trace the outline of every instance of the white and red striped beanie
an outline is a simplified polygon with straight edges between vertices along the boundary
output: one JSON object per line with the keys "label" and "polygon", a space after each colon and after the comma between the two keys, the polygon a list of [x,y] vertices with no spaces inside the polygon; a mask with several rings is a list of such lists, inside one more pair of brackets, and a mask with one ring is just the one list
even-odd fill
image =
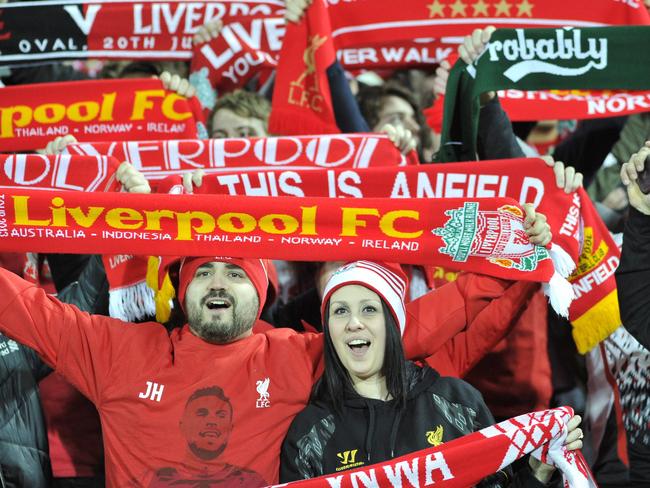
{"label": "white and red striped beanie", "polygon": [[341,287],[349,285],[359,285],[367,288],[378,294],[388,306],[399,328],[402,337],[406,323],[405,299],[408,282],[406,275],[398,264],[367,261],[355,261],[344,265],[334,272],[325,287],[321,308],[321,316],[324,323],[325,310],[333,293]]}

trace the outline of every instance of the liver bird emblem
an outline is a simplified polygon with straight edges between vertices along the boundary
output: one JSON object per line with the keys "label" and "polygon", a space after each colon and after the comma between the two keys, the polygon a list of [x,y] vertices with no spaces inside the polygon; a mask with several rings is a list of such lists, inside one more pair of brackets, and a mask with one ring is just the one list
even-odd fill
{"label": "liver bird emblem", "polygon": [[270,382],[270,377],[269,379],[268,377],[263,380],[257,380],[256,383],[256,389],[259,395],[260,395],[260,399],[266,400],[271,396],[268,392],[268,390]]}
{"label": "liver bird emblem", "polygon": [[444,430],[442,425],[438,425],[433,431],[427,431],[426,434],[427,442],[434,446],[440,446],[443,442],[442,437],[443,439],[443,432]]}

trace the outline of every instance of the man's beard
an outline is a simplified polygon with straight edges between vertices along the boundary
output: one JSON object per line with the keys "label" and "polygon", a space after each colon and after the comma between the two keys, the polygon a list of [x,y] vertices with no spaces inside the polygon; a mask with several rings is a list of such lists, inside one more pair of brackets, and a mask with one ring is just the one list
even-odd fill
{"label": "man's beard", "polygon": [[[248,305],[244,304],[240,305],[233,296],[223,291],[212,292],[204,297],[200,302],[198,307],[193,303],[189,304],[188,309],[188,323],[190,328],[193,333],[207,342],[215,344],[221,344],[233,342],[235,339],[251,329],[255,321],[259,307],[259,298],[255,295],[253,302]],[[232,319],[219,317],[215,315],[210,321],[203,318],[203,312],[206,302],[215,298],[223,298],[228,299],[231,305],[229,310],[232,315]]]}

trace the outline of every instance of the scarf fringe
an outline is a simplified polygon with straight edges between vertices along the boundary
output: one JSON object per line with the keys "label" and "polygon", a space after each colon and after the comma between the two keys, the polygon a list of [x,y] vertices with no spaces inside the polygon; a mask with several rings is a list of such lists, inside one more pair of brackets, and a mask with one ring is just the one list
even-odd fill
{"label": "scarf fringe", "polygon": [[613,333],[621,324],[620,314],[617,291],[615,290],[611,292],[582,315],[572,321],[572,334],[579,353],[584,355]]}
{"label": "scarf fringe", "polygon": [[568,319],[569,312],[569,308],[575,296],[573,288],[570,282],[559,274],[556,270],[548,283],[543,283],[542,286],[543,293],[549,298],[549,301],[554,311],[559,315]]}
{"label": "scarf fringe", "polygon": [[117,318],[129,322],[142,319],[148,316],[150,317],[156,315],[156,310],[153,290],[147,286],[146,282],[142,281],[133,285],[109,291],[109,313],[111,317]]}
{"label": "scarf fringe", "polygon": [[555,244],[552,244],[549,250],[549,254],[553,262],[555,270],[564,278],[568,278],[575,269],[576,268],[576,264],[569,254],[561,247]]}

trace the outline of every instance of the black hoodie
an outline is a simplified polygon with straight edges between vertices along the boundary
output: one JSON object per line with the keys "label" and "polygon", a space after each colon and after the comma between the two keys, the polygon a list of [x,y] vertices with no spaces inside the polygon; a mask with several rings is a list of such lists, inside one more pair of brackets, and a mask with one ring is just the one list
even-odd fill
{"label": "black hoodie", "polygon": [[[365,398],[351,393],[344,401],[343,418],[335,413],[331,403],[320,401],[311,402],[294,420],[283,443],[281,458],[280,481],[286,482],[334,473],[382,462],[419,450],[431,447],[468,434],[495,423],[479,392],[466,382],[455,378],[441,376],[429,367],[421,368],[412,363],[407,363],[408,396],[405,409],[401,412],[396,401],[384,401]],[[498,473],[485,480],[480,486],[491,487],[519,486],[536,487],[547,486],[535,480],[526,461],[513,478],[510,470]]]}

